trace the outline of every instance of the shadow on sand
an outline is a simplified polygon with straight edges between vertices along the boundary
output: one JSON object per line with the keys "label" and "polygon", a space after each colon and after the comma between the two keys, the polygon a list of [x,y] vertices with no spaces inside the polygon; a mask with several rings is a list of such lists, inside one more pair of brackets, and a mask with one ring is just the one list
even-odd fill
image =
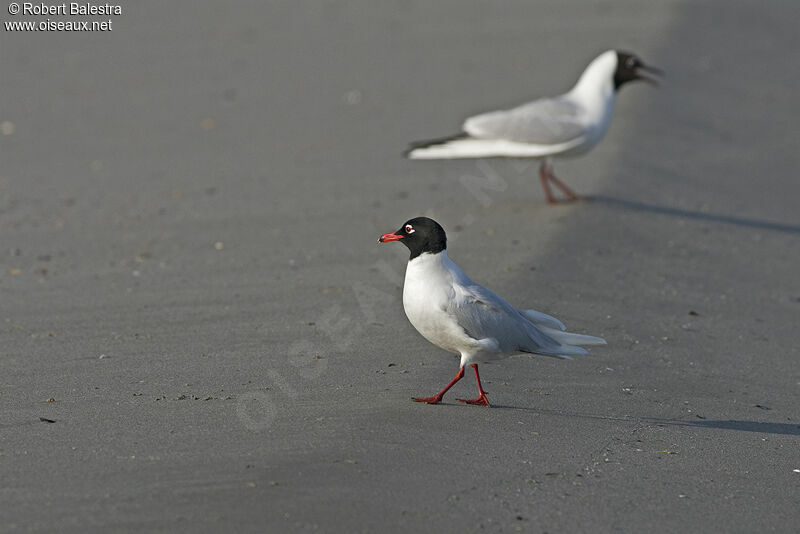
{"label": "shadow on sand", "polygon": [[800,225],[786,224],[734,216],[713,214],[645,203],[602,195],[585,196],[586,201],[634,211],[645,212],[684,218],[732,225],[779,232],[800,234]]}
{"label": "shadow on sand", "polygon": [[664,426],[674,426],[729,430],[759,433],[800,436],[800,423],[776,423],[740,420],[716,420],[708,419],[688,420],[670,419],[646,417],[623,417],[553,410],[533,408],[524,408],[509,406],[492,405],[492,409],[505,409],[522,410],[547,415],[554,415],[559,416],[633,423]]}
{"label": "shadow on sand", "polygon": [[769,434],[776,434],[800,436],[800,424],[778,423],[772,423],[752,421],[734,420],[709,420],[687,421],[662,419],[643,419],[643,421],[661,425],[709,428],[750,432]]}

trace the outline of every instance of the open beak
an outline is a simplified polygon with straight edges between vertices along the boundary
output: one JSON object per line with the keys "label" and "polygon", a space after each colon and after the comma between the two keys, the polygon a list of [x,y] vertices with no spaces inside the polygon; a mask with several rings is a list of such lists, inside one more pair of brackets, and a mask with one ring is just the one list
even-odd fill
{"label": "open beak", "polygon": [[640,80],[644,81],[651,84],[655,86],[659,85],[658,81],[654,78],[644,75],[639,71],[644,71],[655,75],[662,76],[665,74],[661,69],[654,67],[641,64],[637,68],[636,77]]}
{"label": "open beak", "polygon": [[378,241],[380,243],[395,241],[402,239],[403,237],[402,235],[398,235],[393,233],[386,233],[381,236]]}

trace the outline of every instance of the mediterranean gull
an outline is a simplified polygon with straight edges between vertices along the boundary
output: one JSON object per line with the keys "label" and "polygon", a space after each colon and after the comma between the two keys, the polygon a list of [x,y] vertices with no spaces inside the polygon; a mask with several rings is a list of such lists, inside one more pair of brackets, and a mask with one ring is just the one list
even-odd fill
{"label": "mediterranean gull", "polygon": [[464,403],[490,406],[478,375],[478,363],[502,359],[516,353],[527,353],[569,359],[574,355],[587,354],[586,350],[576,345],[596,345],[607,344],[602,338],[567,332],[563,323],[554,317],[534,310],[517,310],[493,292],[472,281],[446,254],[446,231],[435,221],[426,217],[416,217],[404,223],[399,230],[381,236],[378,242],[400,241],[410,249],[410,256],[406,270],[403,293],[403,304],[408,319],[421,335],[438,347],[460,355],[460,369],[454,379],[441,391],[434,396],[413,398],[414,401],[435,404],[440,402],[447,391],[464,376],[465,365],[469,365],[474,369],[479,396],[471,400],[456,399]]}

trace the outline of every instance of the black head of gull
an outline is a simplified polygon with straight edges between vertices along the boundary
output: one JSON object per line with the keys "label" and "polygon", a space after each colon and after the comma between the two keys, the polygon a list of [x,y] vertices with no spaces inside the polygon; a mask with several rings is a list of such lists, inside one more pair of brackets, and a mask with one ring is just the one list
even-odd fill
{"label": "black head of gull", "polygon": [[658,75],[663,75],[663,71],[657,68],[647,65],[636,55],[628,52],[616,51],[617,57],[617,66],[614,75],[614,84],[615,90],[619,90],[622,85],[626,83],[639,80],[647,82],[658,86],[658,82],[653,78],[645,75],[640,71],[643,71]]}
{"label": "black head of gull", "polygon": [[401,241],[410,251],[410,261],[424,253],[436,254],[446,249],[446,234],[444,229],[435,221],[427,217],[416,217],[405,222],[398,230],[393,233],[388,233],[381,236],[379,242]]}

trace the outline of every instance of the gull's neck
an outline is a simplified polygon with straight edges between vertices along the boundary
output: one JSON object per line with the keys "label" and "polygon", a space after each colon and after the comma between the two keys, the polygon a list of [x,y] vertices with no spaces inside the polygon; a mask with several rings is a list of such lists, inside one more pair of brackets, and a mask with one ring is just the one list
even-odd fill
{"label": "gull's neck", "polygon": [[610,50],[595,58],[586,68],[575,85],[568,94],[589,108],[602,109],[614,104],[615,92],[613,80],[617,65],[617,52]]}
{"label": "gull's neck", "polygon": [[452,263],[448,258],[446,250],[435,253],[423,253],[409,260],[407,268],[411,269],[418,270],[423,270],[443,268],[447,264]]}
{"label": "gull's neck", "polygon": [[405,281],[406,287],[410,284],[417,284],[421,283],[424,285],[443,283],[449,284],[455,281],[465,284],[472,283],[469,278],[448,256],[445,249],[437,253],[424,253],[408,262],[406,270]]}

